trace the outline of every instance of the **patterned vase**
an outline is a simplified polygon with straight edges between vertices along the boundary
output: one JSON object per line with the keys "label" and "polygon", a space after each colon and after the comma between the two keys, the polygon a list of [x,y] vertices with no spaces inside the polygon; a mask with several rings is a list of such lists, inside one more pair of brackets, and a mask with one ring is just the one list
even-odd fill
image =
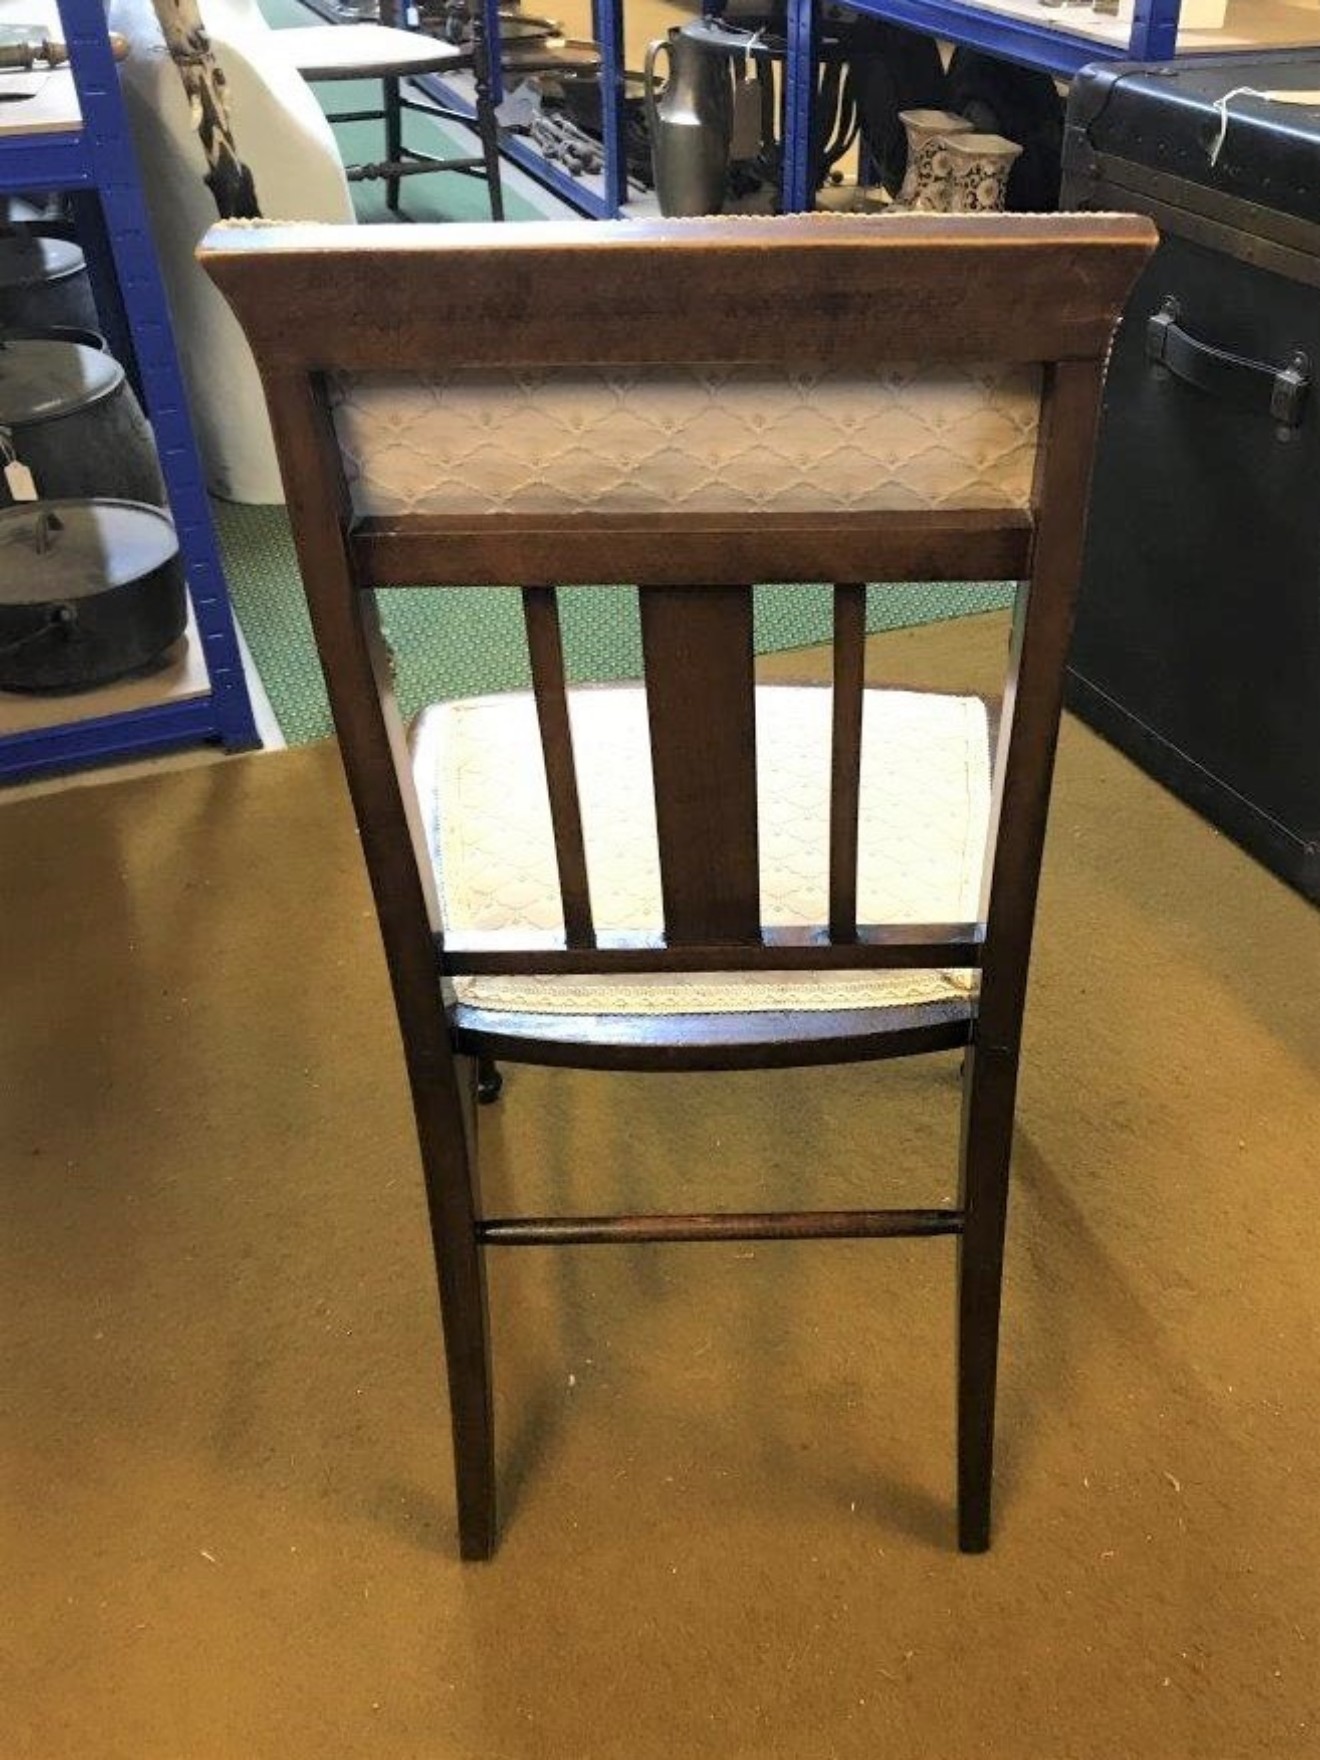
{"label": "patterned vase", "polygon": [[974,125],[964,117],[948,111],[917,109],[899,113],[907,135],[908,155],[904,180],[894,201],[898,206],[928,211],[941,211],[948,208],[947,191],[950,167],[942,152],[949,137],[971,131]]}
{"label": "patterned vase", "polygon": [[950,212],[982,212],[1003,210],[1006,187],[1012,166],[1023,150],[1020,145],[996,134],[964,133],[950,140],[947,145],[947,156],[951,164],[950,193]]}

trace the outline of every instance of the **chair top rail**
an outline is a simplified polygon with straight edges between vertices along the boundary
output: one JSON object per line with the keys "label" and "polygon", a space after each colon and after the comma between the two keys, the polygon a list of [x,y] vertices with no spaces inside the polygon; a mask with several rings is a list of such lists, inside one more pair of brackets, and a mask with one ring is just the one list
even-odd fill
{"label": "chair top rail", "polygon": [[201,260],[234,307],[267,374],[431,368],[679,363],[839,369],[910,360],[1043,362],[1101,357],[1134,278],[1157,236],[1149,219],[1120,215],[996,216],[788,216],[776,219],[552,223],[495,230],[479,225],[340,227],[291,224],[223,226],[210,229],[199,249]]}

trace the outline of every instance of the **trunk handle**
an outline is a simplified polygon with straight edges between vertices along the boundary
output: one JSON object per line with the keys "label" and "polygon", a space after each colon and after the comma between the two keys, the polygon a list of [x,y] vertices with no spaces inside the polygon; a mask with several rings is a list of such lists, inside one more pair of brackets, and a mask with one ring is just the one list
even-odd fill
{"label": "trunk handle", "polygon": [[1251,413],[1266,414],[1277,424],[1280,438],[1286,438],[1301,425],[1311,385],[1311,364],[1305,353],[1295,351],[1284,366],[1252,359],[1199,340],[1180,325],[1181,307],[1172,294],[1164,299],[1160,311],[1147,319],[1146,356],[1152,366],[1165,369],[1179,379],[1211,395],[1224,399]]}

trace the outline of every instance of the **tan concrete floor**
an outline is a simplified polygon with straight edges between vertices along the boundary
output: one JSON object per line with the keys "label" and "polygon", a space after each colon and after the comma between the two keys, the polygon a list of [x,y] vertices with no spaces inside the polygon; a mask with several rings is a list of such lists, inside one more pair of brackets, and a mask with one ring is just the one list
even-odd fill
{"label": "tan concrete floor", "polygon": [[[952,1549],[951,1249],[934,1242],[511,1253],[492,1262],[504,1543],[490,1567],[457,1563],[434,1292],[411,1129],[379,946],[333,748],[310,748],[16,801],[0,818],[5,1003],[0,1015],[0,1352],[4,1760],[293,1760],[349,1757],[840,1756],[890,1760],[1302,1760],[1319,1753],[1320,1465],[1318,1435],[1320,943],[1315,912],[1076,723],[1062,741],[1028,1025],[1008,1270],[996,1548],[977,1560]],[[580,1207],[939,1201],[952,1180],[957,1073],[946,1057],[897,1067],[728,1077],[625,1078],[518,1070],[483,1127],[490,1203]],[[988,618],[875,639],[878,671],[954,686],[980,685],[1003,657],[1003,624]]]}

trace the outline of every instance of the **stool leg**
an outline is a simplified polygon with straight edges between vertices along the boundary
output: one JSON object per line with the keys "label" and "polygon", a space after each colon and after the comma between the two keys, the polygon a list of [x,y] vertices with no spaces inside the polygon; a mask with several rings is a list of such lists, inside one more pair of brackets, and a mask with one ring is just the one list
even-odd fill
{"label": "stool leg", "polygon": [[473,66],[475,86],[475,118],[483,155],[492,221],[501,222],[504,218],[504,210],[497,125],[491,91],[489,47],[484,28],[481,0],[477,0],[472,17],[473,45]]}
{"label": "stool leg", "polygon": [[[383,79],[383,90],[385,142],[385,158],[389,168],[398,167],[402,158],[402,113],[400,83],[398,76],[390,76]],[[386,171],[386,207],[397,216],[400,212],[400,196],[402,179],[396,172]]]}

